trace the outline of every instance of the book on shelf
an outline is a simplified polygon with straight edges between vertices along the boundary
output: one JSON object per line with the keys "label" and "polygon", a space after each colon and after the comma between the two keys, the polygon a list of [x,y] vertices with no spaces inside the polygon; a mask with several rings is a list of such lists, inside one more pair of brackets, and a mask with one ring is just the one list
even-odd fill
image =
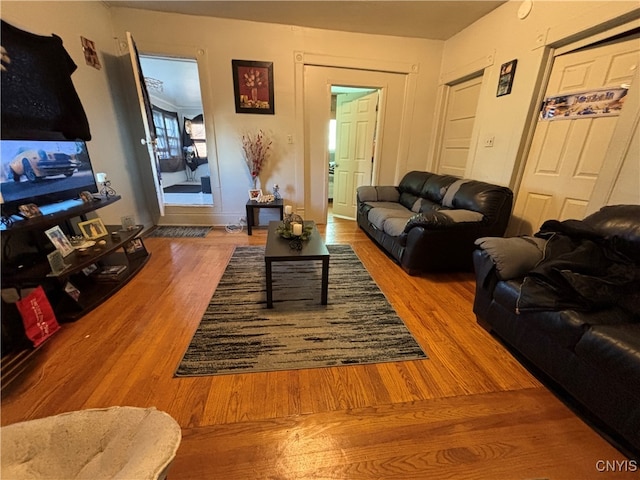
{"label": "book on shelf", "polygon": [[95,274],[97,279],[102,280],[112,280],[116,279],[127,269],[127,265],[112,265],[108,266],[104,266],[100,271]]}

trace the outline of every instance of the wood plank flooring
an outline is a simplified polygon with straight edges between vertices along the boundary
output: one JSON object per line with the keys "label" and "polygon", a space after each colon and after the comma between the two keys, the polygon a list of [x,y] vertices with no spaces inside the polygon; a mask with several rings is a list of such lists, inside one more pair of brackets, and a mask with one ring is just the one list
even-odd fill
{"label": "wood plank flooring", "polygon": [[420,361],[277,372],[174,379],[173,374],[193,334],[236,245],[264,245],[267,230],[256,229],[253,236],[230,234],[218,226],[205,238],[168,239],[152,238],[144,240],[152,256],[143,270],[115,296],[75,323],[67,324],[43,347],[21,380],[3,392],[1,425],[79,409],[119,405],[154,406],[171,414],[183,427],[183,440],[168,478],[172,479],[527,479],[636,478],[637,473],[598,473],[595,462],[623,460],[623,456],[577,417],[521,366],[497,341],[476,324],[472,309],[475,277],[471,274],[444,274],[409,277],[352,222],[338,219],[318,228],[329,243],[349,243],[430,358]]}

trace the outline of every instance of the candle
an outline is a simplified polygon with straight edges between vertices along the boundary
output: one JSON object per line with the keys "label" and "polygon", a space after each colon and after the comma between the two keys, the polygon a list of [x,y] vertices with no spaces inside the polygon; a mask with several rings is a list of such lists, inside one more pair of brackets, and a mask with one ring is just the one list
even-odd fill
{"label": "candle", "polygon": [[106,181],[107,177],[106,173],[96,173],[96,178],[98,183],[103,183]]}
{"label": "candle", "polygon": [[293,235],[297,236],[301,236],[302,234],[302,224],[298,223],[293,223],[292,226]]}
{"label": "candle", "polygon": [[284,208],[284,213],[288,215],[292,214],[292,206],[290,205],[286,205]]}

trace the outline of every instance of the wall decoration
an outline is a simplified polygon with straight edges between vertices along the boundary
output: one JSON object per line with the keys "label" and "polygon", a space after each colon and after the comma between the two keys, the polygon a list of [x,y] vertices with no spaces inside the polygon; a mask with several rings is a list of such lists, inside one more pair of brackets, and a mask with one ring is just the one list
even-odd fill
{"label": "wall decoration", "polygon": [[500,74],[497,92],[496,96],[498,97],[510,94],[512,87],[517,63],[517,59],[515,59],[509,62],[508,62],[501,65]]}
{"label": "wall decoration", "polygon": [[619,115],[625,101],[628,89],[623,87],[615,87],[611,88],[595,89],[587,91],[569,94],[556,95],[545,97],[540,114],[540,120],[554,120],[609,116]]}
{"label": "wall decoration", "polygon": [[269,62],[236,60],[232,60],[232,67],[236,112],[238,113],[274,114],[274,96],[273,73],[273,63]]}
{"label": "wall decoration", "polygon": [[101,69],[101,65],[94,42],[82,36],[81,37],[81,42],[85,59],[86,64],[95,68],[99,70]]}
{"label": "wall decoration", "polygon": [[261,198],[262,194],[262,190],[260,189],[249,189],[248,191],[249,195],[249,199],[252,201],[257,201]]}

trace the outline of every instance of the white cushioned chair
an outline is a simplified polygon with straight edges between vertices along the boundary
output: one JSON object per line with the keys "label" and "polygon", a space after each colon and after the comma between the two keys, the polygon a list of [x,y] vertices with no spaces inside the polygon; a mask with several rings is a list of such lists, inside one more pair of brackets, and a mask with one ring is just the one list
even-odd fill
{"label": "white cushioned chair", "polygon": [[164,479],[181,441],[181,428],[171,416],[154,408],[120,407],[102,409],[90,409],[65,413],[59,415],[8,425],[0,429],[1,445],[1,478],[16,480],[29,479],[62,479],[66,480],[85,479],[159,480]]}

